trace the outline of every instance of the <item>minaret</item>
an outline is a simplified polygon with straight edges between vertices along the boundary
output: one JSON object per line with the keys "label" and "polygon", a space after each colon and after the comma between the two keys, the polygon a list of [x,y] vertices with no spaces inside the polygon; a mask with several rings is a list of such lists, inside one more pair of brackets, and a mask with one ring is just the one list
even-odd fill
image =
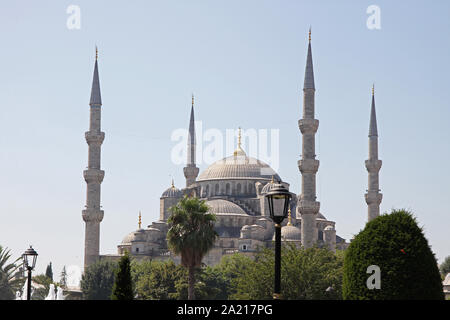
{"label": "minaret", "polygon": [[83,219],[86,223],[85,234],[85,250],[84,263],[85,269],[99,258],[100,223],[103,219],[104,213],[100,205],[100,186],[104,177],[104,171],[100,168],[101,154],[101,146],[104,140],[105,134],[101,130],[101,98],[98,71],[98,52],[96,48],[96,55],[91,93],[90,102],[90,123],[89,130],[84,134],[89,147],[88,152],[88,169],[83,172],[84,178],[87,184],[87,198],[85,208],[82,212]]}
{"label": "minaret", "polygon": [[368,222],[379,216],[380,212],[380,204],[382,200],[382,195],[379,188],[379,171],[382,165],[382,161],[378,159],[378,137],[376,116],[374,92],[374,87],[372,87],[372,100],[370,120],[369,131],[369,158],[365,162],[366,167],[368,172],[368,189],[365,195],[365,199],[368,206]]}
{"label": "minaret", "polygon": [[196,137],[195,132],[194,109],[194,95],[192,95],[192,103],[190,119],[188,139],[187,148],[187,165],[183,168],[184,174],[186,178],[186,187],[188,187],[194,183],[199,172],[199,168],[196,167]]}
{"label": "minaret", "polygon": [[302,134],[302,159],[298,161],[298,166],[302,176],[302,192],[299,198],[298,206],[301,217],[301,238],[302,244],[306,249],[311,247],[317,242],[318,234],[316,224],[316,218],[320,208],[320,202],[316,201],[316,175],[319,166],[319,162],[315,157],[315,137],[319,124],[318,120],[314,119],[315,113],[315,101],[314,103],[315,94],[314,75],[311,48],[311,29],[309,32],[309,40],[303,92],[303,117],[299,121],[299,127]]}

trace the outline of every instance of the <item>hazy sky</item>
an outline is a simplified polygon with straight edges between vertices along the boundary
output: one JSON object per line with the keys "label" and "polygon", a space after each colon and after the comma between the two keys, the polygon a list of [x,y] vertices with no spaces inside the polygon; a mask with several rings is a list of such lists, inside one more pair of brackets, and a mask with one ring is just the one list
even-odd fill
{"label": "hazy sky", "polygon": [[[0,245],[10,248],[17,257],[31,244],[39,253],[37,272],[44,272],[47,264],[52,261],[57,281],[63,265],[83,265],[84,227],[81,212],[85,205],[86,185],[81,172],[86,168],[88,147],[83,136],[89,125],[89,100],[96,44],[99,48],[99,68],[102,97],[102,129],[106,135],[102,150],[102,168],[106,171],[102,189],[102,203],[105,214],[101,227],[101,254],[117,253],[117,246],[125,235],[136,229],[140,209],[144,227],[159,218],[159,196],[169,185],[172,175],[178,188],[184,186],[183,165],[172,163],[171,153],[176,143],[170,140],[174,131],[188,126],[192,91],[196,98],[196,120],[202,120],[203,130],[218,129],[225,134],[225,129],[280,129],[280,177],[291,184],[290,190],[299,194],[301,177],[297,165],[301,149],[301,136],[297,122],[301,116],[303,79],[306,57],[308,28],[312,25],[312,42],[316,89],[316,117],[320,122],[316,141],[319,164],[317,194],[323,215],[336,223],[338,235],[349,240],[365,226],[368,208],[363,197],[367,187],[367,172],[363,163],[368,156],[368,130],[372,83],[375,82],[380,154],[383,164],[380,173],[383,212],[396,208],[408,208],[414,212],[439,260],[450,254],[449,217],[450,146],[449,76],[450,72],[449,1],[443,1],[205,1],[2,1],[0,5],[0,142],[2,175],[0,181]],[[372,4],[380,7],[381,29],[368,30],[366,9]],[[72,4],[80,7],[80,29],[67,29],[67,9]]]}

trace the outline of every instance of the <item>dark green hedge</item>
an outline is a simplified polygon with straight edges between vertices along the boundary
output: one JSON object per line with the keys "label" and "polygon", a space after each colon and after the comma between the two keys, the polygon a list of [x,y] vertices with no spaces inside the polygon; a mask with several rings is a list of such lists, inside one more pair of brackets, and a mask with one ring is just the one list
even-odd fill
{"label": "dark green hedge", "polygon": [[[354,239],[346,251],[344,263],[343,298],[352,300],[367,299],[376,299],[380,300],[397,299],[444,299],[442,284],[436,259],[428,244],[427,240],[424,236],[423,231],[418,225],[415,218],[407,210],[393,210],[391,214],[384,214],[367,223],[365,227]],[[376,265],[380,267],[381,273],[381,289],[368,289],[366,283],[371,274],[366,272],[369,265]]]}

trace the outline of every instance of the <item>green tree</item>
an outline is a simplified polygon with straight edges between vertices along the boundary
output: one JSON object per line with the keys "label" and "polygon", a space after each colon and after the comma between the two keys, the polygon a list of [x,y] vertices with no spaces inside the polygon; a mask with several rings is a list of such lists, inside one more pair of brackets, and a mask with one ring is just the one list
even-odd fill
{"label": "green tree", "polygon": [[60,284],[61,288],[66,289],[67,289],[67,275],[66,268],[64,265],[60,276]]}
{"label": "green tree", "polygon": [[[201,268],[197,268],[195,274],[195,279],[197,279],[194,287],[195,297],[198,300],[226,300],[228,297],[228,282],[223,273],[215,267],[204,266]],[[180,278],[175,282],[175,286],[177,293],[177,299],[185,300],[188,296],[189,283],[186,280],[186,276]]]}
{"label": "green tree", "polygon": [[138,263],[133,261],[132,266],[132,277],[135,284],[137,297],[138,299],[151,300],[174,300],[179,299],[180,294],[177,290],[177,283],[186,278],[186,271],[184,267],[175,265],[173,261],[164,262],[160,261],[152,260]]}
{"label": "green tree", "polygon": [[219,268],[213,267],[208,266],[201,269],[199,276],[200,282],[203,286],[203,290],[198,294],[202,299],[211,300],[224,300],[228,299],[229,293],[229,284],[230,282],[225,275]]}
{"label": "green tree", "polygon": [[239,284],[239,282],[244,275],[249,274],[253,270],[254,264],[253,259],[243,254],[237,253],[231,255],[227,255],[223,256],[220,263],[215,267],[223,276],[226,281],[226,289],[227,297],[236,297],[237,292]]}
{"label": "green tree", "polygon": [[133,292],[133,288],[131,276],[130,257],[127,251],[121,258],[118,264],[118,267],[116,271],[115,280],[112,291],[111,300],[133,300],[134,295]]}
{"label": "green tree", "polygon": [[[328,249],[315,247],[307,249],[301,248],[297,248],[293,245],[282,245],[281,272],[281,294],[283,299],[303,300],[308,299],[341,299],[342,277],[342,270],[343,262],[341,258]],[[231,299],[272,299],[274,286],[274,252],[270,249],[265,249],[256,255],[254,260],[246,264],[244,272],[237,276],[232,283],[234,293],[231,295]],[[326,291],[330,286],[334,289],[330,292]]]}
{"label": "green tree", "polygon": [[[344,263],[343,294],[344,299],[356,300],[363,299],[391,300],[400,299],[408,300],[419,299],[444,299],[442,284],[435,256],[431,250],[427,240],[424,236],[423,231],[417,224],[416,220],[411,213],[405,210],[393,210],[391,214],[384,214],[367,223],[363,231],[357,234],[346,251]],[[381,289],[368,289],[367,282],[371,275],[366,272],[370,265],[375,265],[379,267],[381,272],[380,283]]]}
{"label": "green tree", "polygon": [[11,261],[11,254],[9,249],[3,248],[0,244],[0,300],[11,300],[15,298],[15,292],[20,290],[24,283],[23,277],[19,276],[19,272],[21,256],[15,260]]}
{"label": "green tree", "polygon": [[98,260],[87,268],[82,276],[80,284],[81,289],[83,293],[83,298],[86,300],[109,300],[111,296],[112,290],[113,284],[114,286],[115,272],[117,267],[117,263],[112,261],[104,260]]}
{"label": "green tree", "polygon": [[450,256],[447,256],[444,261],[440,266],[440,271],[443,278],[449,273],[450,273]]}
{"label": "green tree", "polygon": [[53,274],[52,267],[52,263],[50,262],[47,266],[45,274],[47,277],[51,279],[52,282],[53,280]]}
{"label": "green tree", "polygon": [[199,267],[203,258],[209,250],[213,246],[217,236],[218,236],[214,229],[215,215],[208,213],[209,209],[204,200],[200,200],[195,197],[185,197],[179,201],[177,205],[170,208],[171,214],[168,220],[169,228],[167,235],[168,246],[175,255],[181,254],[181,264],[188,269],[188,277],[189,281],[188,292],[188,300],[196,299],[194,290],[195,284],[195,269]]}

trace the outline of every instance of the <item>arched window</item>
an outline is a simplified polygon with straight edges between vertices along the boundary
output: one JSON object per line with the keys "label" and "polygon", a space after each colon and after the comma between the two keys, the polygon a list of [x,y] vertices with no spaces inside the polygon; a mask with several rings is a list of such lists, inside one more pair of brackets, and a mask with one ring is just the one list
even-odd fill
{"label": "arched window", "polygon": [[230,195],[230,185],[228,182],[226,185],[226,195]]}
{"label": "arched window", "polygon": [[210,196],[209,191],[209,185],[206,185],[206,197],[209,197]]}
{"label": "arched window", "polygon": [[237,185],[237,195],[240,195],[241,193],[241,185],[239,182]]}
{"label": "arched window", "polygon": [[219,193],[219,184],[216,184],[215,187],[215,195],[218,195]]}

